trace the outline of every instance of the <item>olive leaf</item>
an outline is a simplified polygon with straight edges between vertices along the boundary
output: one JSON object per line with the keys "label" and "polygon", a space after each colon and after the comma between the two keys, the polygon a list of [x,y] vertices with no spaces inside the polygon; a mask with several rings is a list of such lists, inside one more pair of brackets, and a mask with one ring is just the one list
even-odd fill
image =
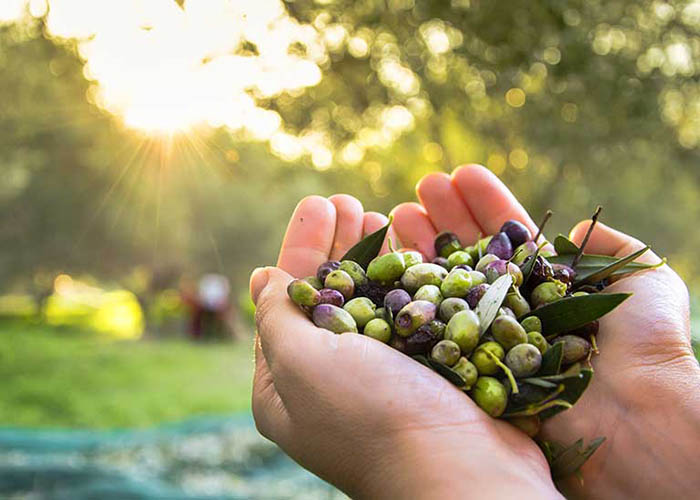
{"label": "olive leaf", "polygon": [[536,377],[531,377],[524,380],[526,382],[530,384],[535,385],[547,389],[552,389],[557,387],[556,383],[548,381],[548,380]]}
{"label": "olive leaf", "polygon": [[574,284],[576,286],[588,283],[596,283],[608,277],[617,271],[621,269],[648,251],[650,247],[647,246],[625,257],[618,259],[614,262],[606,266],[601,268],[594,272],[577,274]]}
{"label": "olive leaf", "polygon": [[480,335],[483,335],[496,317],[500,308],[508,293],[513,282],[513,277],[509,274],[505,274],[494,281],[480,300],[476,306],[475,311],[479,319],[480,327]]}
{"label": "olive leaf", "polygon": [[538,415],[548,410],[557,409],[563,410],[572,407],[571,403],[559,397],[564,391],[566,387],[562,384],[556,384],[554,390],[548,390],[545,388],[531,384],[522,383],[518,394],[510,396],[506,410],[502,416],[506,418]]}
{"label": "olive leaf", "polygon": [[[587,276],[600,270],[619,260],[618,258],[604,255],[588,254],[584,254],[575,267],[578,277]],[[642,270],[656,267],[656,265],[636,262],[630,262],[620,269],[609,275],[614,277]],[[573,263],[574,255],[559,255],[546,258],[551,264],[563,264],[569,266]]]}
{"label": "olive leaf", "polygon": [[[583,368],[577,376],[568,377],[559,383],[564,386],[564,389],[558,397],[558,399],[568,402],[571,406],[575,404],[589,385],[593,375],[593,370],[589,368]],[[544,419],[550,418],[564,410],[564,407],[553,407],[545,410],[540,414],[541,418]]]}
{"label": "olive leaf", "polygon": [[547,336],[553,334],[572,330],[578,328],[607,314],[632,295],[631,293],[618,293],[614,294],[596,294],[566,297],[541,307],[524,316],[536,316],[541,320],[543,327],[543,335]]}
{"label": "olive leaf", "polygon": [[378,256],[389,228],[393,221],[393,217],[389,216],[389,221],[385,226],[365,237],[351,248],[348,251],[340,260],[350,260],[359,264],[366,270],[370,262],[373,259]]}
{"label": "olive leaf", "polygon": [[526,260],[521,270],[523,277],[523,284],[527,284],[531,276],[535,266],[537,258],[541,249],[538,247],[532,256]]}
{"label": "olive leaf", "polygon": [[448,366],[433,360],[423,355],[415,355],[411,357],[417,361],[433,370],[453,384],[461,388],[466,385],[466,381],[460,374],[449,367]]}
{"label": "olive leaf", "polygon": [[529,383],[530,383],[534,380],[540,381],[559,382],[564,380],[568,378],[577,377],[582,373],[583,368],[581,364],[577,362],[568,367],[564,372],[547,375],[538,375],[534,377],[529,377],[522,380]]}
{"label": "olive leaf", "polygon": [[562,479],[578,472],[583,464],[587,461],[606,439],[605,437],[599,437],[591,441],[589,445],[584,447],[583,437],[567,447],[557,442],[539,440],[538,443],[548,461],[553,479],[557,480]]}
{"label": "olive leaf", "polygon": [[556,343],[549,348],[548,348],[542,358],[542,362],[539,370],[536,375],[539,377],[553,375],[558,373],[560,369],[563,355],[563,343]]}
{"label": "olive leaf", "polygon": [[564,235],[559,234],[554,241],[554,248],[558,255],[568,255],[575,256],[579,251],[579,247]]}

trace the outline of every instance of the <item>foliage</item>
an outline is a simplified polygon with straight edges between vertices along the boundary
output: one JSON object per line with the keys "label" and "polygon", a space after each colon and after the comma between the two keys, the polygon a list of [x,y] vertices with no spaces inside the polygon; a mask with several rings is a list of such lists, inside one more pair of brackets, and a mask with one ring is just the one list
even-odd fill
{"label": "foliage", "polygon": [[[125,128],[121,121],[98,108],[75,41],[52,38],[42,17],[0,27],[0,63],[4,76],[0,83],[0,247],[13,249],[0,253],[0,290],[30,291],[43,299],[50,293],[53,278],[61,271],[76,276],[91,275],[147,296],[164,270],[170,270],[164,288],[176,288],[178,278],[216,270],[232,277],[236,294],[245,290],[248,274],[255,266],[273,263],[287,219],[297,200],[307,194],[346,191],[362,199],[367,208],[386,212],[397,203],[411,198],[414,185],[423,174],[471,161],[484,163],[503,178],[537,218],[548,207],[556,212],[549,237],[565,230],[598,203],[604,204],[603,220],[638,236],[671,261],[693,287],[697,283],[700,234],[687,226],[700,215],[700,185],[697,114],[698,17],[688,2],[512,2],[506,6],[483,1],[415,2],[410,0],[317,2],[298,0],[284,5],[293,18],[317,31],[328,53],[320,83],[308,90],[256,99],[258,104],[280,114],[284,133],[296,137],[315,134],[332,156],[289,161],[276,142],[254,142],[227,129],[199,129],[185,136],[149,136]],[[134,269],[147,278],[132,281]]]}

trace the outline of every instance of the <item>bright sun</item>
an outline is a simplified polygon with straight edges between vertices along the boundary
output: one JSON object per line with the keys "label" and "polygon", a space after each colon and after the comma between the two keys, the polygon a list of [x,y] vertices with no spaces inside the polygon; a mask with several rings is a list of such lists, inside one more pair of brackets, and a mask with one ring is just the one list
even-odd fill
{"label": "bright sun", "polygon": [[[84,75],[95,83],[88,96],[92,102],[122,118],[127,126],[155,134],[182,132],[200,124],[228,127],[233,130],[245,129],[258,139],[269,139],[280,127],[281,121],[278,113],[257,107],[254,97],[268,97],[318,84],[321,78],[320,64],[327,58],[327,52],[315,29],[290,18],[280,0],[213,0],[185,2],[182,9],[174,0],[92,0],[50,0],[47,23],[50,34],[55,37],[78,38],[80,55],[86,60]],[[46,10],[46,0],[1,0],[0,20],[20,16],[27,4],[32,15],[42,15]],[[298,42],[306,47],[305,55],[289,54],[288,46]],[[244,44],[249,50],[245,53],[239,50]]]}

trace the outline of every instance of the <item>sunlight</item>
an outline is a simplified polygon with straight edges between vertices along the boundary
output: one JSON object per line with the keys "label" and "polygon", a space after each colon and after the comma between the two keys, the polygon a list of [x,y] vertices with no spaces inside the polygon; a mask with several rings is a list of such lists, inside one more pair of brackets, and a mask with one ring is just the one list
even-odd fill
{"label": "sunlight", "polygon": [[[92,91],[96,105],[122,118],[126,126],[154,135],[184,132],[199,125],[224,126],[234,131],[241,130],[258,140],[268,140],[279,130],[282,121],[277,113],[257,106],[256,98],[270,98],[287,91],[295,91],[318,84],[322,77],[320,67],[328,58],[324,43],[313,26],[300,24],[289,16],[280,0],[259,0],[255,2],[224,0],[208,0],[204,2],[185,2],[181,9],[174,0],[136,0],[112,1],[50,0],[47,21],[49,33],[54,37],[79,39],[79,53],[86,62],[84,74],[97,85]],[[0,20],[19,16],[28,2],[24,0],[3,3]],[[31,13],[41,12],[36,0],[32,0]],[[302,47],[302,50],[290,50],[290,46]]]}

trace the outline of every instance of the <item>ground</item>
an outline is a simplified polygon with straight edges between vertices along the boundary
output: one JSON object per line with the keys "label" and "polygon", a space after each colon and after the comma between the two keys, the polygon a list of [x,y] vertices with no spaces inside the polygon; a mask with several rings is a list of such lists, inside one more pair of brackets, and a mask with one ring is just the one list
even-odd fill
{"label": "ground", "polygon": [[[95,428],[113,428],[142,427],[204,415],[229,414],[249,411],[253,357],[252,342],[204,344],[196,344],[185,340],[131,341],[112,341],[99,336],[50,329],[34,325],[0,324],[0,426]],[[696,335],[700,330],[700,319],[696,314],[692,327]]]}
{"label": "ground", "polygon": [[249,411],[253,356],[252,343],[226,344],[194,344],[185,340],[133,341],[111,341],[102,337],[51,330],[40,326],[14,325],[0,325],[0,426],[107,428],[141,427],[169,421],[178,421],[194,415],[228,414]]}

